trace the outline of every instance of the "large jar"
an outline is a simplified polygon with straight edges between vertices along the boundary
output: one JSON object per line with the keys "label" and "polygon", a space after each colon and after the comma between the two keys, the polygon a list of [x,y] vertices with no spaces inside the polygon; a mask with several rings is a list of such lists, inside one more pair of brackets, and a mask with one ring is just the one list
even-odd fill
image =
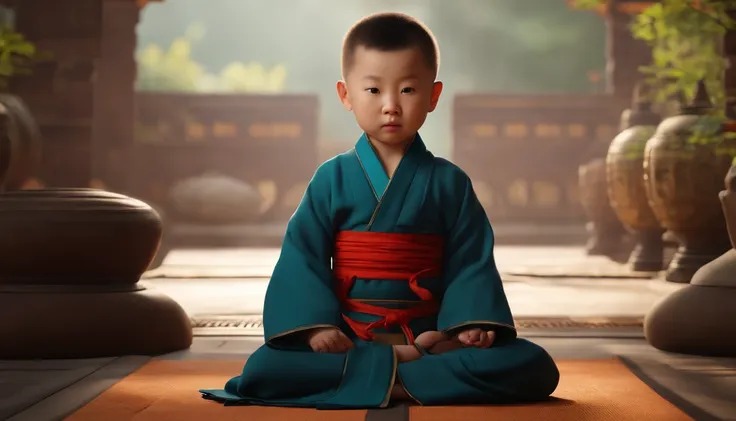
{"label": "large jar", "polygon": [[159,246],[162,229],[161,221],[157,213],[146,203],[120,194],[99,190],[83,188],[58,188],[54,189],[15,191],[0,195],[0,284],[71,285],[136,284],[153,259]]}
{"label": "large jar", "polygon": [[682,107],[680,114],[666,119],[659,125],[655,134],[646,145],[644,161],[645,186],[652,209],[659,222],[678,239],[680,246],[671,261],[667,270],[666,279],[671,282],[688,283],[699,268],[721,255],[730,248],[724,217],[718,197],[723,181],[733,159],[736,142],[723,136],[723,119],[715,115],[713,106],[708,97],[705,85],[702,81],[698,83],[697,93],[691,105]]}
{"label": "large jar", "polygon": [[579,181],[580,201],[589,221],[586,226],[588,234],[588,241],[586,245],[586,252],[590,255],[599,255],[608,257],[616,261],[620,261],[630,252],[625,240],[626,231],[614,212],[609,203],[607,192],[606,171],[606,163],[605,158],[594,159],[579,167]]}
{"label": "large jar", "polygon": [[138,280],[151,262],[161,239],[161,220],[153,209],[141,201],[119,194],[91,189],[64,188],[13,192],[15,187],[29,175],[40,149],[35,122],[19,100],[9,97],[0,97],[0,186],[8,186],[10,191],[0,191],[0,338],[9,339],[0,341],[0,359],[17,359],[92,358],[125,355],[157,355],[189,348],[192,342],[192,327],[188,316],[181,306],[170,298],[140,284]]}
{"label": "large jar", "polygon": [[655,132],[660,121],[659,116],[652,111],[650,103],[640,96],[637,88],[627,127],[615,137],[609,148],[606,160],[608,196],[612,208],[618,218],[635,236],[636,244],[629,258],[629,264],[634,271],[648,271],[655,272],[663,269],[663,242],[662,237],[664,230],[655,216],[649,204],[644,184],[643,164],[645,145]]}

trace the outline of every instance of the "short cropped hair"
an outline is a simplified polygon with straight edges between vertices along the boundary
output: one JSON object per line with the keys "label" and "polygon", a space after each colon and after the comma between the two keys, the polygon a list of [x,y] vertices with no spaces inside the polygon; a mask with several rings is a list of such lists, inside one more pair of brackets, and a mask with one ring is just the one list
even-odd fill
{"label": "short cropped hair", "polygon": [[360,47],[382,51],[396,51],[411,48],[418,48],[424,57],[427,64],[436,76],[439,69],[439,49],[435,38],[429,29],[422,23],[413,17],[400,13],[384,13],[373,14],[363,18],[354,24],[346,34],[342,46],[342,58],[341,62],[343,78],[348,72],[353,62],[355,51]]}

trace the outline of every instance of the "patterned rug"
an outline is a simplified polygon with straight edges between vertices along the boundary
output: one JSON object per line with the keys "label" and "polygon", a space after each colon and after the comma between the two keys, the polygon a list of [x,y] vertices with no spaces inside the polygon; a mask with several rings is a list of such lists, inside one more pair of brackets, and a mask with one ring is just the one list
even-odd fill
{"label": "patterned rug", "polygon": [[[520,334],[543,332],[565,334],[572,334],[584,332],[595,334],[609,333],[618,331],[622,333],[629,333],[639,337],[643,328],[643,317],[592,317],[582,318],[560,317],[517,317],[515,321]],[[195,336],[263,336],[263,322],[262,315],[204,315],[192,317],[194,332]]]}

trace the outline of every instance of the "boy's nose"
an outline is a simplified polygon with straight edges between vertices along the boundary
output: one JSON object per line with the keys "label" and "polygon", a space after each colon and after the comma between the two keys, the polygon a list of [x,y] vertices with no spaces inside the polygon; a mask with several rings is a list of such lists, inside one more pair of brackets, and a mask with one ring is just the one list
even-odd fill
{"label": "boy's nose", "polygon": [[396,115],[400,114],[400,108],[397,102],[395,101],[387,101],[384,105],[383,109],[383,113],[385,114],[392,115]]}

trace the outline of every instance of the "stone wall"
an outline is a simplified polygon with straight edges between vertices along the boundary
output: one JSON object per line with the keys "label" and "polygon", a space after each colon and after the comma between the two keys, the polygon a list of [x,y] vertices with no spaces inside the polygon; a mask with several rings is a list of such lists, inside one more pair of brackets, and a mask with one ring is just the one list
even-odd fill
{"label": "stone wall", "polygon": [[15,28],[41,50],[50,54],[50,58],[34,65],[33,75],[14,78],[11,82],[11,92],[21,97],[28,105],[38,121],[44,141],[44,153],[42,166],[34,177],[41,185],[77,187],[103,183],[117,189],[125,188],[123,146],[132,142],[134,121],[134,92],[135,70],[134,51],[136,43],[135,29],[138,21],[139,8],[135,0],[2,0],[3,4],[15,9]]}

